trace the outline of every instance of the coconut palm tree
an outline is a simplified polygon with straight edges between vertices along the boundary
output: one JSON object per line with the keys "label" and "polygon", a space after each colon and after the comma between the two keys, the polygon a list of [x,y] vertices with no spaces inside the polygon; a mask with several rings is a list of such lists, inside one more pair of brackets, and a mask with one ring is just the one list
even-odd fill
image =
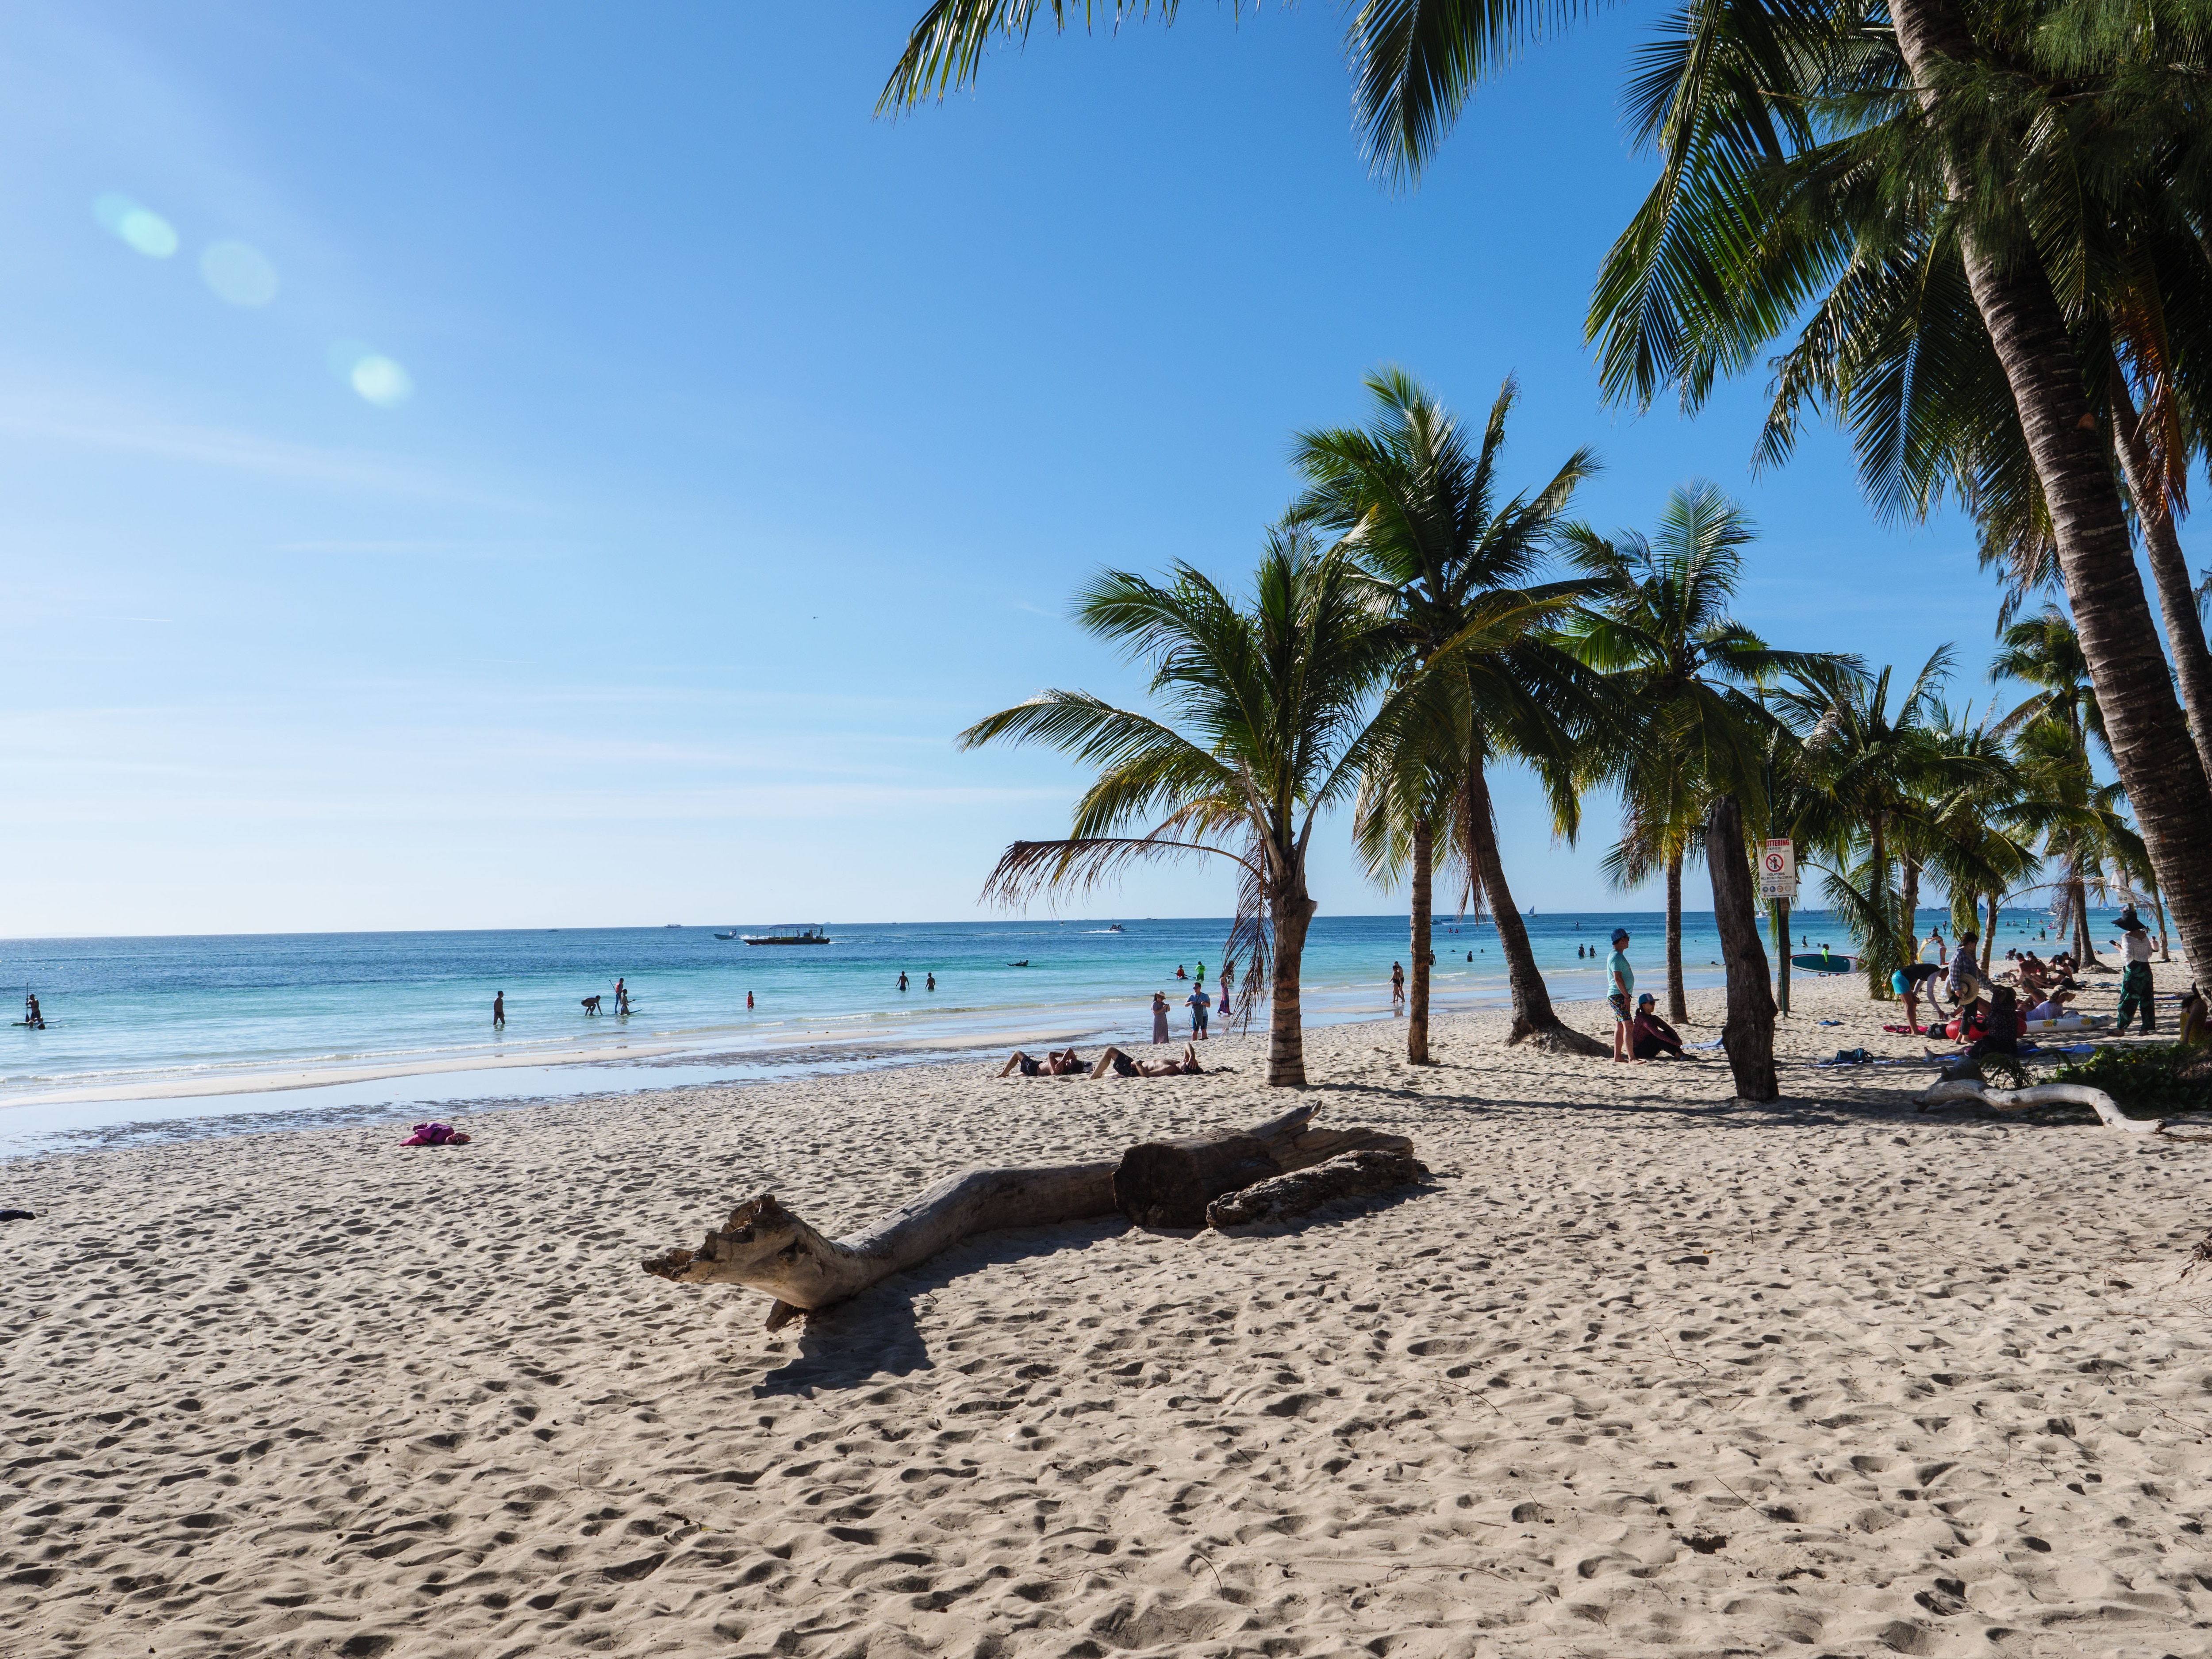
{"label": "coconut palm tree", "polygon": [[2106,726],[2075,631],[2063,612],[2053,605],[2005,629],[1990,676],[2037,688],[2006,715],[1997,729],[2015,738],[2024,775],[2033,778],[2051,809],[2032,825],[2062,871],[2057,913],[2059,927],[2074,927],[2076,957],[2086,965],[2097,961],[2086,917],[2089,888],[2100,883],[2108,856],[2118,856],[2106,815],[2117,810],[2118,793],[2100,800],[2089,754],[2091,742],[2110,752]]}
{"label": "coconut palm tree", "polygon": [[[1672,386],[1693,407],[1720,377],[1758,362],[1767,342],[1803,317],[1805,359],[1782,366],[1784,386],[1823,363],[1856,362],[1869,417],[1860,433],[1881,457],[1948,456],[2006,532],[2032,551],[2046,544],[2074,607],[2091,674],[2113,723],[2114,760],[2137,803],[2186,937],[2212,940],[2212,791],[2168,672],[2134,556],[2120,477],[2131,479],[2179,653],[2211,678],[2169,529],[2176,458],[2155,455],[2114,363],[2130,353],[2154,386],[2175,360],[2142,356],[2165,338],[2160,306],[2181,290],[2142,279],[2153,253],[2075,145],[2048,140],[2125,110],[2109,63],[2065,82],[2033,72],[2035,15],[2003,14],[1950,0],[1888,0],[1888,30],[1856,14],[1753,3],[1692,10],[1643,56],[1632,102],[1663,159],[1660,179],[1601,275],[1590,324],[1613,391],[1644,401]],[[2102,33],[2165,58],[2166,34],[2130,27]],[[2111,281],[2096,258],[2118,252],[2133,277]],[[2186,58],[2203,40],[2198,30],[2171,49]],[[2170,265],[2183,236],[2160,243]]]}
{"label": "coconut palm tree", "polygon": [[[2073,339],[2060,296],[2071,243],[2050,244],[2048,204],[2081,189],[2077,155],[2037,136],[2069,123],[2088,94],[2141,88],[2129,76],[2166,65],[2173,34],[2194,52],[2203,33],[2093,24],[2072,31],[2074,85],[2045,84],[2021,65],[2033,47],[2014,15],[1949,0],[1887,0],[1887,28],[1858,9],[1733,0],[1674,13],[1638,56],[1627,100],[1644,139],[1661,154],[1660,178],[1601,276],[1590,319],[1611,392],[1644,398],[1671,384],[1694,404],[1720,374],[1746,368],[1865,244],[1884,255],[1903,238],[1941,234],[1954,240],[1966,292],[2002,374],[2095,682],[2113,723],[2116,763],[2144,821],[2150,851],[2191,951],[2212,960],[2212,786],[2173,689],[2133,552],[2128,510],[2092,392],[2108,379]],[[1533,0],[1474,7],[1458,0],[1363,0],[1348,29],[1356,117],[1371,165],[1401,179],[1418,175],[1483,80],[1568,15]],[[994,39],[1020,40],[1047,9],[1060,28],[1074,19],[1077,0],[933,0],[915,26],[883,94],[883,107],[905,106],[969,80]],[[1152,0],[1115,0],[1113,19],[1152,14]],[[2202,112],[2185,86],[2166,108]],[[1083,0],[1085,22],[1109,8]],[[1178,0],[1161,0],[1158,11],[1172,21]]]}
{"label": "coconut palm tree", "polygon": [[1080,596],[1076,617],[1085,629],[1149,665],[1158,714],[1121,709],[1086,693],[1049,690],[976,723],[959,735],[963,750],[999,741],[1041,743],[1098,769],[1075,808],[1068,837],[1011,845],[987,882],[986,897],[1019,905],[1049,890],[1086,889],[1139,861],[1219,857],[1240,870],[1240,953],[1273,982],[1268,1084],[1304,1084],[1299,995],[1302,948],[1316,906],[1308,890],[1308,852],[1318,815],[1352,798],[1395,705],[1375,702],[1398,658],[1398,645],[1349,554],[1320,550],[1311,535],[1290,530],[1272,534],[1258,566],[1251,608],[1241,611],[1198,568],[1180,563],[1164,584],[1127,572],[1105,571]]}
{"label": "coconut palm tree", "polygon": [[1998,730],[2008,732],[2043,720],[2056,722],[2086,756],[2090,740],[2110,754],[2105,724],[2076,634],[2063,611],[2051,605],[2035,615],[2009,625],[2000,636],[2001,647],[1989,671],[1993,679],[2012,681],[2036,688],[2034,693],[2015,706],[2002,720]]}
{"label": "coconut palm tree", "polygon": [[1586,583],[1534,583],[1575,488],[1597,469],[1592,452],[1578,449],[1535,491],[1500,500],[1499,465],[1517,386],[1509,376],[1493,403],[1478,447],[1449,410],[1401,369],[1385,368],[1367,378],[1373,416],[1366,426],[1304,432],[1295,441],[1292,463],[1307,484],[1291,512],[1297,521],[1333,532],[1377,586],[1404,653],[1401,678],[1430,674],[1425,714],[1397,727],[1405,742],[1382,758],[1362,793],[1356,842],[1372,876],[1408,875],[1413,893],[1408,1052],[1414,1063],[1428,1062],[1431,883],[1439,850],[1459,854],[1468,896],[1488,907],[1498,927],[1515,1014],[1508,1041],[1597,1054],[1605,1048],[1558,1019],[1504,873],[1486,775],[1502,759],[1528,761],[1550,784],[1556,820],[1571,831],[1576,816],[1571,722],[1594,717],[1589,674],[1547,632],[1586,592]]}
{"label": "coconut palm tree", "polygon": [[1948,645],[1932,653],[1893,709],[1889,703],[1893,669],[1799,684],[1777,694],[1804,735],[1804,748],[1825,788],[1851,816],[1865,846],[1864,856],[1854,868],[1836,870],[1826,893],[1862,946],[1870,994],[1879,1000],[1891,996],[1890,975],[1911,959],[1909,921],[1900,928],[1901,894],[1892,884],[1893,861],[1900,833],[1907,841],[1933,803],[1988,781],[1987,761],[1948,749],[1938,736],[1939,692],[1955,654]]}
{"label": "coconut palm tree", "polygon": [[1737,692],[1787,672],[1809,678],[1844,669],[1842,659],[1774,650],[1728,613],[1746,548],[1757,534],[1747,515],[1716,485],[1700,480],[1669,495],[1652,538],[1628,531],[1608,541],[1581,526],[1565,532],[1571,560],[1596,588],[1571,629],[1571,648],[1582,661],[1607,676],[1618,705],[1632,714],[1622,740],[1609,750],[1593,744],[1585,749],[1585,774],[1617,783],[1624,800],[1626,828],[1607,867],[1621,880],[1636,883],[1663,869],[1667,892],[1666,959],[1670,1018],[1687,1018],[1681,959],[1681,871],[1709,815],[1714,778],[1752,776],[1765,766],[1762,724],[1744,720]]}

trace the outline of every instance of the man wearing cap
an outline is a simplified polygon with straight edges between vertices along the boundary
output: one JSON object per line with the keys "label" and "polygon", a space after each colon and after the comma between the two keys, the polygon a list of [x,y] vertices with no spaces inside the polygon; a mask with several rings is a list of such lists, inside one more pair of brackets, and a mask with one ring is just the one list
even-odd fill
{"label": "man wearing cap", "polygon": [[2141,1009],[2142,1033],[2147,1036],[2154,1031],[2154,1002],[2151,962],[2153,946],[2147,927],[2130,904],[2119,920],[2125,963],[2120,985],[2120,998],[2115,1027],[2117,1034],[2125,1035],[2133,1015]]}
{"label": "man wearing cap", "polygon": [[1619,1063],[1642,1063],[1632,1053],[1633,998],[1634,975],[1625,952],[1631,936],[1625,928],[1615,928],[1611,936],[1613,949],[1607,963],[1609,989],[1607,1000],[1616,1018],[1613,1059]]}

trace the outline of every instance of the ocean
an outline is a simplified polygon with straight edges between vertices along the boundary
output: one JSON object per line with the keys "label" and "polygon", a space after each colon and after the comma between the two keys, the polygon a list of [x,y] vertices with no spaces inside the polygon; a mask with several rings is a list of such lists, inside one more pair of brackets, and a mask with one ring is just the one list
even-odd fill
{"label": "ocean", "polygon": [[[48,1027],[0,1030],[0,1154],[358,1115],[387,1115],[708,1081],[735,1081],[942,1057],[998,1042],[1144,1040],[1152,992],[1164,990],[1185,1030],[1179,966],[1218,986],[1224,919],[1103,918],[830,926],[827,946],[751,947],[715,933],[773,932],[769,924],[577,929],[36,939],[0,942],[0,986],[19,1019],[26,992],[37,994]],[[1303,966],[1307,1021],[1320,1024],[1389,1015],[1389,968],[1409,955],[1405,916],[1320,916],[1314,922]],[[1602,947],[1613,926],[1629,927],[1640,988],[1663,985],[1662,916],[1626,910],[1525,916],[1539,965],[1559,1001],[1602,995]],[[1443,919],[1437,924],[1434,1001],[1440,1012],[1503,1003],[1507,994],[1494,924]],[[1720,983],[1719,945],[1709,912],[1685,915],[1685,971],[1692,986]],[[1799,912],[1792,930],[1817,945],[1850,948],[1822,912]],[[630,988],[631,1017],[586,1016],[580,1000],[597,993],[611,1010],[617,976]],[[2035,939],[2047,915],[2007,912],[2004,944]],[[503,992],[508,1023],[495,1033],[490,1005]]]}

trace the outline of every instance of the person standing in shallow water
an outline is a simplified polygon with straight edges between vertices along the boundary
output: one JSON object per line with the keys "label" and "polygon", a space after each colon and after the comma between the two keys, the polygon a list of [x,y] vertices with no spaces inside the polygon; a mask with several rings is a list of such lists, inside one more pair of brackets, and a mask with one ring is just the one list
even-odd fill
{"label": "person standing in shallow water", "polygon": [[503,1029],[506,1020],[504,1007],[503,990],[495,994],[493,1007],[493,1023],[495,1030]]}
{"label": "person standing in shallow water", "polygon": [[899,975],[897,982],[897,989],[902,993],[908,991],[909,988],[908,975],[902,970]]}
{"label": "person standing in shallow water", "polygon": [[1404,1005],[1406,994],[1405,988],[1405,975],[1401,963],[1394,960],[1390,978],[1394,1013]]}

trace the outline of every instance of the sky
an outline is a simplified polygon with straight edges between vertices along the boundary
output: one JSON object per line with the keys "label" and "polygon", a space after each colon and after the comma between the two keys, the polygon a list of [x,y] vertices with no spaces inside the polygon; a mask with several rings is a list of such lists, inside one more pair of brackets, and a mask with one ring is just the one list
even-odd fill
{"label": "sky", "polygon": [[[996,52],[973,89],[892,121],[873,102],[921,0],[768,3],[285,6],[270,0],[82,1],[0,13],[0,534],[6,718],[0,720],[0,936],[968,918],[1004,845],[1063,831],[1079,775],[1042,750],[957,751],[958,729],[1047,685],[1141,701],[1143,677],[1067,621],[1071,594],[1102,566],[1155,573],[1183,558],[1237,585],[1291,492],[1291,434],[1361,417],[1364,374],[1397,362],[1477,419],[1509,374],[1520,380],[1506,477],[1520,489],[1590,443],[1607,463],[1577,507],[1599,529],[1650,525],[1676,484],[1711,477],[1759,522],[1737,611],[1775,643],[1916,667],[1942,643],[1960,647],[1959,697],[1984,698],[1996,594],[1956,515],[1911,530],[1875,520],[1836,434],[1816,432],[1784,471],[1752,474],[1764,377],[1727,387],[1695,418],[1607,406],[1581,331],[1592,274],[1653,172],[1623,137],[1616,91],[1650,8],[1627,9],[1531,55],[1479,97],[1417,190],[1378,187],[1357,154],[1336,9],[1186,7],[1181,20]],[[1656,908],[1609,890],[1598,866],[1615,809],[1593,799],[1581,844],[1562,846],[1526,776],[1495,781],[1508,877],[1524,909]],[[1079,914],[1224,915],[1233,899],[1227,866],[1143,872]],[[1381,914],[1403,902],[1362,878],[1335,823],[1319,840],[1313,888],[1326,912]]]}

